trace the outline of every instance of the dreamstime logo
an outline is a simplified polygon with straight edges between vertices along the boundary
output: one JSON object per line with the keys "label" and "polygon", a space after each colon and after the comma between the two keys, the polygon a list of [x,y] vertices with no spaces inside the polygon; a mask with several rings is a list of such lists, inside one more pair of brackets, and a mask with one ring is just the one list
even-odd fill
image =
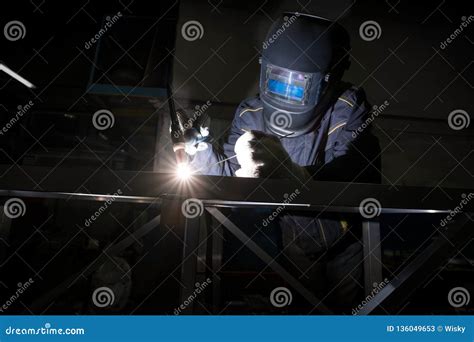
{"label": "dreamstime logo", "polygon": [[292,302],[292,294],[290,290],[288,288],[284,287],[277,287],[271,292],[270,297],[270,301],[272,305],[278,308],[279,308],[290,305]]}
{"label": "dreamstime logo", "polygon": [[31,108],[34,104],[31,100],[23,106],[20,105],[16,108],[18,109],[14,116],[0,129],[0,135],[3,135],[8,132],[8,130],[12,128]]}
{"label": "dreamstime logo", "polygon": [[474,198],[474,193],[470,193],[466,194],[461,194],[462,199],[458,205],[452,210],[450,210],[449,214],[444,218],[440,221],[440,226],[444,227],[451,222],[456,215],[462,212],[464,208],[468,203],[470,201]]}
{"label": "dreamstime logo", "polygon": [[470,15],[469,17],[463,16],[461,18],[461,23],[457,29],[450,34],[448,38],[442,42],[440,44],[440,48],[444,50],[451,43],[459,36],[463,33],[464,29],[466,29],[471,22],[474,21],[474,16]]}
{"label": "dreamstime logo", "polygon": [[366,41],[372,41],[380,38],[382,31],[381,27],[376,21],[370,20],[363,23],[362,23],[359,29],[359,33],[361,38]]}
{"label": "dreamstime logo", "polygon": [[24,38],[26,34],[26,29],[23,23],[19,21],[15,20],[7,23],[4,27],[4,35],[7,40],[12,41],[16,41]]}
{"label": "dreamstime logo", "polygon": [[292,124],[292,118],[290,114],[289,113],[276,110],[271,114],[270,119],[271,124],[275,126],[280,128],[285,129],[289,128]]}
{"label": "dreamstime logo", "polygon": [[384,280],[379,283],[375,282],[374,281],[372,290],[358,306],[352,310],[352,314],[354,315],[358,314],[360,310],[376,296],[389,282],[387,278],[384,279]]}
{"label": "dreamstime logo", "polygon": [[17,218],[24,215],[26,211],[26,206],[24,202],[24,201],[19,198],[10,198],[12,199],[7,200],[4,205],[4,213],[8,218],[13,219]]}
{"label": "dreamstime logo", "polygon": [[122,17],[122,13],[120,11],[115,14],[116,15],[106,17],[103,26],[90,40],[85,43],[85,49],[88,49],[93,46],[93,44],[97,43],[104,34]]}
{"label": "dreamstime logo", "polygon": [[190,305],[206,288],[206,287],[212,283],[212,279],[208,278],[202,283],[198,283],[200,282],[195,283],[195,289],[184,301],[179,307],[174,309],[174,315],[178,315]]}
{"label": "dreamstime logo", "polygon": [[193,116],[189,118],[186,122],[183,123],[183,129],[174,133],[174,137],[179,139],[180,135],[184,134],[184,131],[193,127],[195,121],[203,115],[209,108],[212,104],[211,101],[207,100],[203,105],[197,105],[194,107]]}
{"label": "dreamstime logo", "polygon": [[118,197],[123,194],[122,190],[118,188],[117,192],[114,193],[105,200],[104,204],[99,207],[92,215],[85,220],[84,225],[88,228],[92,223],[98,219],[98,218],[117,198]]}
{"label": "dreamstime logo", "polygon": [[188,41],[194,41],[202,38],[204,33],[204,29],[201,23],[195,20],[191,20],[184,23],[181,29],[181,33],[184,39]]}
{"label": "dreamstime logo", "polygon": [[103,109],[96,111],[93,115],[92,120],[94,127],[99,130],[105,130],[110,128],[114,126],[115,120],[113,113],[111,111],[104,109]]}
{"label": "dreamstime logo", "polygon": [[109,288],[107,287],[99,287],[93,292],[92,297],[93,304],[100,308],[113,305],[115,298],[114,292]]}
{"label": "dreamstime logo", "polygon": [[448,124],[451,129],[456,130],[460,130],[464,129],[468,127],[470,123],[470,117],[468,113],[464,110],[460,109],[456,109],[451,112],[448,117]]}
{"label": "dreamstime logo", "polygon": [[201,200],[195,198],[191,198],[186,200],[182,203],[181,209],[182,213],[186,218],[190,219],[195,218],[202,215],[204,210],[203,204]]}
{"label": "dreamstime logo", "polygon": [[35,282],[32,278],[29,278],[26,282],[22,283],[21,282],[17,284],[17,289],[6,301],[0,308],[0,312],[2,313],[8,309],[30,286]]}
{"label": "dreamstime logo", "polygon": [[263,42],[263,49],[266,49],[282,35],[290,25],[294,23],[299,16],[300,15],[299,13],[295,13],[289,17],[288,16],[284,16],[284,20],[282,24],[273,34],[273,35]]}
{"label": "dreamstime logo", "polygon": [[293,193],[289,194],[285,193],[284,195],[284,199],[283,204],[279,206],[267,217],[262,221],[262,225],[266,227],[275,219],[277,218],[280,213],[284,210],[285,210],[286,206],[287,205],[294,201],[296,198],[300,193],[299,189],[296,189]]}
{"label": "dreamstime logo", "polygon": [[359,211],[362,217],[369,219],[380,215],[381,211],[381,204],[377,199],[373,198],[367,198],[363,200],[362,200],[359,206]]}
{"label": "dreamstime logo", "polygon": [[23,327],[9,326],[5,329],[5,335],[22,336],[39,336],[37,335],[46,336],[50,336],[77,335],[85,335],[85,328],[60,328],[52,327],[51,323],[47,322],[42,326],[37,326],[29,324],[31,326],[27,328]]}
{"label": "dreamstime logo", "polygon": [[367,118],[356,130],[352,132],[352,137],[355,138],[367,128],[375,119],[377,117],[390,105],[389,101],[385,100],[382,104],[378,106],[376,105],[373,106],[369,116]]}
{"label": "dreamstime logo", "polygon": [[448,301],[451,306],[455,308],[457,308],[468,305],[470,301],[470,295],[469,291],[465,288],[461,287],[456,287],[452,289],[451,289],[448,294]]}

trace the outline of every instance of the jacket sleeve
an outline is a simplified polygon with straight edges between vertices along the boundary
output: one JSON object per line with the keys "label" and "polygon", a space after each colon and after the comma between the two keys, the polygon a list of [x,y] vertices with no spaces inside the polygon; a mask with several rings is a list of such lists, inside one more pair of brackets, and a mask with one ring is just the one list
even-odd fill
{"label": "jacket sleeve", "polygon": [[191,166],[197,173],[207,175],[235,176],[235,171],[240,168],[240,167],[235,156],[234,147],[237,140],[245,131],[242,129],[252,129],[254,125],[249,117],[240,115],[248,106],[245,100],[239,106],[234,116],[229,132],[228,136],[222,148],[217,144],[205,143],[208,145],[206,150],[198,152],[192,157]]}
{"label": "jacket sleeve", "polygon": [[350,91],[346,91],[338,100],[334,106],[334,112],[332,121],[327,134],[327,139],[323,158],[315,165],[307,168],[314,179],[328,181],[361,182],[380,182],[380,148],[377,139],[371,134],[370,125],[375,118],[374,114],[369,112],[369,108],[364,91],[361,89],[351,89]]}

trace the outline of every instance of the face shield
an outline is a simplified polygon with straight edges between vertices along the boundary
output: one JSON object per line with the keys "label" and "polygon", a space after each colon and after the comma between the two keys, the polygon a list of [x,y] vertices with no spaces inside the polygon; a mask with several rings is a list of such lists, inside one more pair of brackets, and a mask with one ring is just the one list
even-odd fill
{"label": "face shield", "polygon": [[304,133],[311,124],[311,122],[314,118],[313,112],[322,92],[323,86],[323,73],[318,73],[302,72],[277,66],[262,60],[261,78],[260,79],[261,98],[264,104],[264,114],[267,125],[271,131],[279,135],[287,135],[296,136]]}
{"label": "face shield", "polygon": [[320,93],[320,74],[316,73],[308,73],[291,70],[276,66],[266,62],[262,67],[263,79],[263,86],[264,92],[268,99],[277,103],[279,102],[289,110],[298,111],[298,108],[304,111],[306,107],[314,105]]}
{"label": "face shield", "polygon": [[308,85],[311,80],[311,75],[289,70],[271,65],[268,65],[266,72],[265,92],[270,96],[280,101],[290,104],[299,105],[303,105],[307,96]]}
{"label": "face shield", "polygon": [[332,97],[330,89],[335,89],[346,67],[346,52],[349,46],[348,33],[337,24],[323,18],[295,13],[284,13],[279,20],[275,21],[267,34],[262,51],[260,79],[260,98],[263,103],[263,114],[266,126],[271,132],[281,136],[289,135],[293,137],[308,133],[313,129],[330,103]]}

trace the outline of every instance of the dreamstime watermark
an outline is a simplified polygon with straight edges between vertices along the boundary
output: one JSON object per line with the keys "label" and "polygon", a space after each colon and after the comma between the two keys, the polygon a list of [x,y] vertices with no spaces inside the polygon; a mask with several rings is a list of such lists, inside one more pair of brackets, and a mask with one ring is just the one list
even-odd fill
{"label": "dreamstime watermark", "polygon": [[461,35],[465,28],[467,28],[470,23],[474,20],[474,16],[470,15],[469,17],[464,16],[460,18],[462,21],[458,28],[451,33],[448,38],[447,38],[443,41],[440,44],[440,48],[443,50],[451,43],[460,35]]}
{"label": "dreamstime watermark", "polygon": [[26,206],[23,200],[19,198],[10,198],[5,202],[4,207],[4,213],[8,218],[13,219],[17,218],[21,216],[24,216],[26,212]]}
{"label": "dreamstime watermark", "polygon": [[383,289],[389,282],[387,278],[384,279],[384,280],[379,283],[375,283],[373,284],[373,288],[372,290],[358,306],[352,310],[352,315],[356,315],[359,311]]}
{"label": "dreamstime watermark", "polygon": [[380,38],[382,31],[381,27],[376,21],[370,20],[366,21],[360,25],[359,30],[359,34],[362,39],[366,41],[372,41]]}
{"label": "dreamstime watermark", "polygon": [[284,16],[284,20],[283,24],[279,27],[273,35],[265,40],[263,43],[263,49],[266,49],[280,37],[286,30],[286,29],[290,27],[290,25],[294,23],[299,16],[300,15],[299,13],[295,13],[289,17],[288,16]]}
{"label": "dreamstime watermark", "polygon": [[300,192],[298,188],[295,191],[290,194],[284,194],[284,197],[283,204],[279,206],[274,210],[273,210],[271,214],[262,221],[262,226],[266,227],[274,220],[275,220],[282,211],[285,210],[286,206],[287,205],[294,201],[299,194],[300,196]]}
{"label": "dreamstime watermark", "polygon": [[9,326],[8,328],[5,328],[5,334],[8,335],[85,335],[85,329],[81,328],[53,328],[50,323],[44,323],[44,327],[36,328],[21,328]]}
{"label": "dreamstime watermark", "polygon": [[448,116],[448,124],[451,129],[456,130],[461,130],[467,128],[470,124],[470,117],[468,113],[464,110],[460,109],[456,109],[451,112]]}
{"label": "dreamstime watermark", "polygon": [[290,305],[292,303],[293,297],[291,292],[288,288],[284,287],[278,287],[274,289],[273,289],[271,293],[270,294],[270,301],[273,306],[279,308]]}
{"label": "dreamstime watermark", "polygon": [[113,305],[115,301],[115,295],[113,291],[113,290],[108,287],[103,286],[96,289],[94,291],[92,295],[92,301],[94,305],[100,308],[102,308]]}
{"label": "dreamstime watermark", "polygon": [[385,100],[382,104],[378,106],[376,105],[373,106],[369,116],[367,118],[356,130],[352,132],[352,137],[355,138],[360,134],[368,127],[369,127],[372,122],[390,105],[389,101]]}
{"label": "dreamstime watermark", "polygon": [[182,204],[181,209],[182,213],[186,218],[191,219],[195,218],[202,215],[204,210],[204,207],[202,201],[198,199],[194,198],[190,198],[185,200]]}
{"label": "dreamstime watermark", "polygon": [[459,308],[463,306],[467,306],[469,304],[470,300],[470,294],[468,290],[466,288],[462,287],[456,287],[452,289],[451,289],[448,294],[448,301],[451,306],[455,308]]}
{"label": "dreamstime watermark", "polygon": [[17,289],[6,301],[0,308],[0,313],[2,313],[8,309],[30,286],[35,282],[32,278],[29,278],[26,282],[17,284]]}
{"label": "dreamstime watermark", "polygon": [[4,29],[4,35],[7,40],[12,41],[17,41],[24,38],[26,34],[26,29],[24,25],[21,21],[15,20],[14,20],[5,24]]}
{"label": "dreamstime watermark", "polygon": [[199,118],[212,106],[212,102],[208,100],[202,105],[196,105],[194,108],[193,115],[184,123],[183,124],[183,131],[176,132],[173,134],[175,138],[179,138],[184,132],[184,131],[193,127],[195,121]]}
{"label": "dreamstime watermark", "polygon": [[99,207],[90,217],[86,219],[84,225],[88,228],[92,223],[94,221],[113,203],[118,196],[122,195],[122,190],[118,189],[115,193],[108,197],[107,198],[102,206]]}
{"label": "dreamstime watermark", "polygon": [[0,133],[2,136],[8,132],[8,130],[12,128],[34,105],[34,102],[30,100],[29,102],[24,105],[19,105],[15,114],[5,125],[1,128]]}
{"label": "dreamstime watermark", "polygon": [[467,194],[463,194],[461,195],[462,199],[458,205],[452,210],[450,212],[447,216],[440,221],[440,226],[444,227],[458,214],[462,212],[464,207],[474,198],[474,193],[471,193]]}
{"label": "dreamstime watermark", "polygon": [[104,109],[102,109],[97,111],[93,114],[92,121],[94,127],[99,130],[105,130],[110,128],[114,126],[115,121],[115,117],[111,111]]}
{"label": "dreamstime watermark", "polygon": [[363,200],[362,200],[360,204],[359,205],[359,211],[362,217],[369,219],[374,218],[380,215],[381,213],[381,208],[382,210],[381,204],[377,199],[373,198],[367,198]]}
{"label": "dreamstime watermark", "polygon": [[292,123],[292,118],[290,114],[286,112],[285,112],[277,110],[271,114],[270,119],[270,123],[275,126],[284,129],[291,127]]}
{"label": "dreamstime watermark", "polygon": [[197,283],[195,284],[195,288],[192,294],[187,297],[184,301],[179,307],[174,309],[174,315],[178,315],[190,305],[205,289],[208,286],[212,283],[212,279],[208,278],[202,283]]}
{"label": "dreamstime watermark", "polygon": [[88,41],[86,42],[84,46],[86,50],[91,48],[94,44],[98,42],[101,37],[122,17],[122,14],[119,10],[115,15],[106,17],[106,21],[102,28]]}
{"label": "dreamstime watermark", "polygon": [[181,33],[183,38],[188,41],[195,41],[202,38],[204,33],[204,29],[202,25],[199,21],[195,20],[191,20],[184,23],[181,29]]}

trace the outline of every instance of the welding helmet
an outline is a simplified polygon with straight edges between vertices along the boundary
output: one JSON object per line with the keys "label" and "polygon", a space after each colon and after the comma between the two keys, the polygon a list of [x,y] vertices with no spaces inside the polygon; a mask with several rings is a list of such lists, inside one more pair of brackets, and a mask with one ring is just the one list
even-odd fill
{"label": "welding helmet", "polygon": [[326,107],[330,102],[330,89],[337,85],[341,79],[345,69],[349,66],[348,52],[350,48],[350,40],[347,31],[335,22],[319,17],[296,13],[284,13],[271,27],[264,41],[261,62],[260,87],[260,97],[263,103],[263,114],[266,126],[272,133],[282,136],[286,135],[297,136],[307,133],[312,130]]}

